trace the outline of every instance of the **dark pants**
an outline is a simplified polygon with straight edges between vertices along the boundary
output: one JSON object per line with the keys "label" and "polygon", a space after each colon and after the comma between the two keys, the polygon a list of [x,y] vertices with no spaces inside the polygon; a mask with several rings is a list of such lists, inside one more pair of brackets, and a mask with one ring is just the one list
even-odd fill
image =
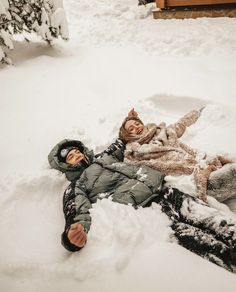
{"label": "dark pants", "polygon": [[162,191],[160,196],[154,200],[155,202],[161,205],[163,211],[172,221],[171,227],[174,232],[175,237],[178,239],[179,244],[191,251],[233,272],[234,267],[236,264],[236,221],[217,210],[209,206],[198,199],[181,192],[177,189],[167,188]]}

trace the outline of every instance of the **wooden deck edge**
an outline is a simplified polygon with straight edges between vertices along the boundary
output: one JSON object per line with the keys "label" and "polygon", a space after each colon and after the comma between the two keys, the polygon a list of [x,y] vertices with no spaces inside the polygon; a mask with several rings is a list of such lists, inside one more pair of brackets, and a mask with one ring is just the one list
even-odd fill
{"label": "wooden deck edge", "polygon": [[199,6],[206,5],[226,5],[235,4],[236,2],[236,0],[155,0],[156,4],[157,7],[161,8],[165,8],[172,7],[172,8],[182,6],[186,6],[184,7],[190,6],[194,6],[201,5]]}
{"label": "wooden deck edge", "polygon": [[236,17],[236,5],[232,6],[226,7],[228,6],[220,7],[203,6],[199,7],[183,7],[179,8],[163,9],[157,9],[153,10],[153,15],[154,19],[169,19],[173,18],[180,19],[190,18],[209,17]]}

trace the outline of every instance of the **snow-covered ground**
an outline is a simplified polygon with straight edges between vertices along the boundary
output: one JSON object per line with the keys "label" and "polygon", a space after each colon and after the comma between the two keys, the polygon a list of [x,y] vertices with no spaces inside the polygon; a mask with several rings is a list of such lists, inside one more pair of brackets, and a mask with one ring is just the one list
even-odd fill
{"label": "snow-covered ground", "polygon": [[[1,210],[0,231],[0,291],[85,291],[89,292],[152,291],[172,292],[235,291],[236,276],[188,251],[170,240],[169,221],[157,205],[144,209],[134,210],[130,207],[112,203],[108,200],[99,201],[91,211],[93,222],[86,248],[75,254],[68,253],[60,246],[60,234],[63,229],[62,199],[63,191],[68,184],[64,176],[48,168],[47,155],[56,143],[65,137],[80,139],[97,152],[103,149],[116,138],[119,125],[131,107],[135,107],[145,122],[175,121],[189,110],[207,105],[198,122],[187,130],[183,138],[188,144],[210,154],[227,153],[236,158],[236,128],[236,20],[227,18],[186,20],[154,20],[150,14],[153,4],[139,8],[135,0],[102,0],[94,2],[71,0],[64,0],[69,23],[70,41],[57,40],[52,48],[33,36],[30,44],[17,40],[16,50],[9,53],[15,65],[0,69],[0,131],[1,135],[0,158],[0,206]],[[191,191],[191,180],[186,177],[173,181],[180,188]],[[231,199],[227,205],[236,213],[236,201]],[[216,204],[220,209],[228,206]]]}

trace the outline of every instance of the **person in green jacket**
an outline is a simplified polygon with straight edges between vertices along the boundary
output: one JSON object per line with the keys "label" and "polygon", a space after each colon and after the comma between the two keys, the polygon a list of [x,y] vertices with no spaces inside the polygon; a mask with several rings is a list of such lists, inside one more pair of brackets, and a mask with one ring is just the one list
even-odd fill
{"label": "person in green jacket", "polygon": [[50,166],[65,173],[67,178],[72,182],[65,192],[64,201],[64,210],[66,222],[65,230],[62,236],[62,242],[65,247],[72,250],[77,250],[85,245],[87,234],[90,228],[91,222],[91,218],[89,210],[99,197],[107,197],[111,196],[113,201],[125,204],[130,204],[136,208],[147,205],[157,196],[162,186],[164,176],[163,174],[148,167],[139,167],[123,163],[123,151],[122,146],[112,147],[114,144],[109,147],[112,151],[105,150],[103,154],[100,154],[99,158],[95,158],[92,151],[87,148],[82,142],[73,140],[63,140],[53,148],[48,157]]}
{"label": "person in green jacket", "polygon": [[154,202],[160,204],[162,211],[166,213],[171,220],[171,226],[178,241],[181,245],[209,260],[232,271],[233,267],[236,263],[236,223],[230,218],[196,198],[194,198],[176,189],[164,187],[164,175],[158,171],[146,166],[137,166],[123,162],[124,147],[113,147],[111,151],[105,151],[97,158],[93,155],[93,151],[89,150],[82,142],[74,140],[63,140],[53,148],[48,157],[51,167],[65,173],[67,177],[71,182],[64,194],[63,201],[63,208],[65,219],[65,228],[62,234],[62,243],[65,248],[70,251],[78,251],[85,246],[91,223],[90,209],[97,200],[110,197],[114,202],[131,205],[135,208],[150,206]]}

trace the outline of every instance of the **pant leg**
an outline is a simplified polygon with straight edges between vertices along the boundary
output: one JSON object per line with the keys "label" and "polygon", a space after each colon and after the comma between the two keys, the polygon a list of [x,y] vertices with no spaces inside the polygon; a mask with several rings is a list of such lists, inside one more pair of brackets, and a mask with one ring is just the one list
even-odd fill
{"label": "pant leg", "polygon": [[[218,256],[227,266],[229,262],[236,266],[236,223],[232,218],[228,217],[223,213],[211,207],[199,200],[179,191],[178,189],[166,188],[160,195],[158,203],[161,205],[162,209],[169,217],[173,222],[173,226],[178,226],[178,223],[184,223],[188,230],[188,236],[181,234],[181,236],[176,233],[176,236],[182,245],[200,255],[199,250],[204,253],[204,257],[210,254],[210,250],[214,251],[213,255]],[[223,259],[221,253],[225,249]],[[191,249],[191,243],[195,242]]]}
{"label": "pant leg", "polygon": [[210,261],[230,271],[233,271],[231,260],[230,250],[228,246],[222,242],[216,239],[213,235],[202,230],[201,229],[186,223],[178,222],[173,222],[171,227],[174,232],[175,237],[178,239],[178,243],[182,246],[193,252]]}
{"label": "pant leg", "polygon": [[202,229],[207,230],[213,234],[217,239],[222,241],[226,244],[231,247],[236,247],[236,221],[223,212],[202,203],[201,201],[188,197],[183,202],[183,204],[180,210],[182,217],[193,225]]}
{"label": "pant leg", "polygon": [[164,191],[161,202],[162,208],[166,210],[165,212],[170,214],[173,218],[173,216],[181,222],[185,222],[200,228],[204,230],[207,230],[216,236],[217,239],[221,240],[230,246],[236,244],[236,220],[230,217],[226,214],[221,211],[211,207],[200,200],[183,193],[176,189],[169,188]]}

